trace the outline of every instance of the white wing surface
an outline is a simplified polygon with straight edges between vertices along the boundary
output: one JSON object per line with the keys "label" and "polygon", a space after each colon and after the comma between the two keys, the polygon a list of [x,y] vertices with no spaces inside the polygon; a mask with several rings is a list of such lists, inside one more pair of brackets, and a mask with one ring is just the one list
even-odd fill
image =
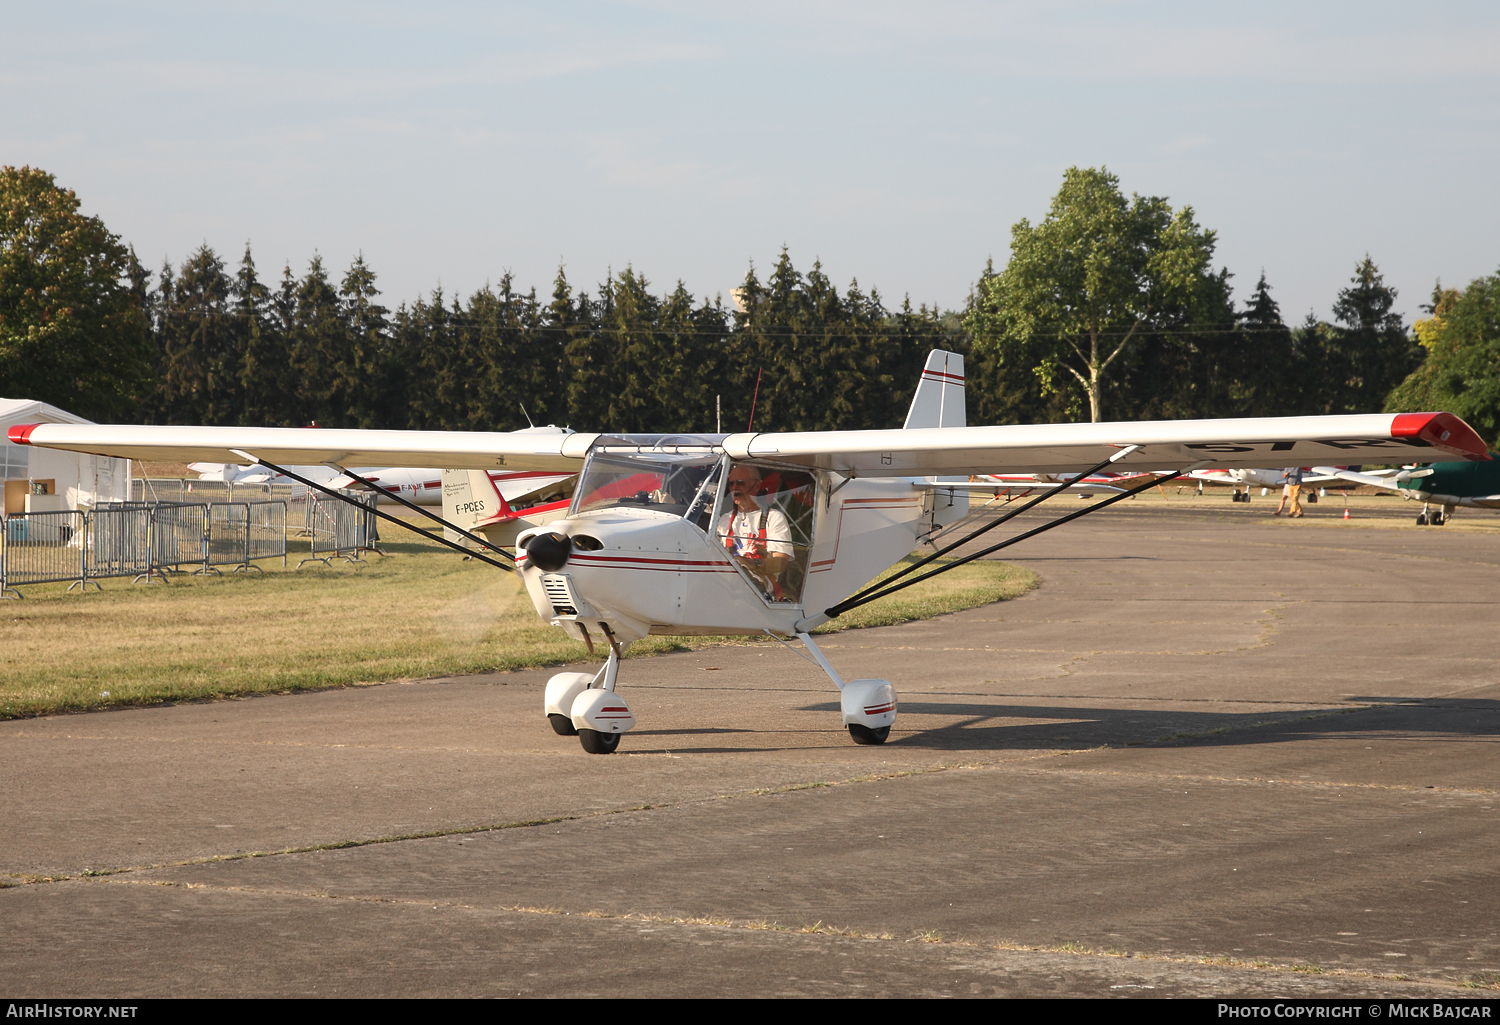
{"label": "white wing surface", "polygon": [[459,469],[554,470],[573,474],[597,434],[406,431],[279,428],[75,425],[49,423],[10,427],[8,437],[13,443],[142,460],[221,462],[245,462],[244,454],[280,465],[334,463],[347,466],[441,467]]}
{"label": "white wing surface", "polygon": [[[1448,412],[1341,416],[972,427],[729,435],[722,440],[724,450],[736,458],[766,458],[864,477],[963,475],[1003,472],[1075,473],[1131,448],[1111,469],[1237,468],[1373,462],[1382,463],[1489,458],[1484,442],[1465,422]],[[10,427],[9,438],[14,443],[144,460],[232,462],[250,457],[281,464],[336,463],[349,466],[436,466],[445,468],[574,471],[599,434],[560,434],[376,431],[318,429],[125,426],[42,424]]]}
{"label": "white wing surface", "polygon": [[730,435],[723,446],[732,456],[776,459],[864,477],[975,474],[1011,471],[1062,473],[1084,470],[1131,446],[1139,446],[1110,467],[1117,472],[1125,469],[1279,467],[1319,463],[1404,462],[1443,459],[1488,460],[1484,441],[1459,418],[1447,412],[1337,416],[978,427],[899,430]]}

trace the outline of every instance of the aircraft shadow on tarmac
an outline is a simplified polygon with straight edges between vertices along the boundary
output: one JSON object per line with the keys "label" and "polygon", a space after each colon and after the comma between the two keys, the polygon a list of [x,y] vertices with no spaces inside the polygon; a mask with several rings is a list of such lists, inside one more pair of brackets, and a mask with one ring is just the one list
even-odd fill
{"label": "aircraft shadow on tarmac", "polygon": [[[901,702],[897,726],[888,744],[939,750],[1077,750],[1081,748],[1159,745],[1255,745],[1324,739],[1399,738],[1424,739],[1437,738],[1500,741],[1500,701],[1489,699],[1421,699],[1394,697],[1359,697],[1344,705],[1282,711],[1261,709],[1248,712],[1203,712],[1131,708],[1025,705],[969,701],[941,702]],[[639,731],[634,735],[644,738],[697,737],[761,732],[734,728]],[[801,711],[836,714],[840,708],[835,701],[800,706]],[[673,746],[672,751],[683,753],[722,753],[738,748]],[[924,726],[926,716],[943,717],[941,725]],[[779,749],[794,749],[804,746],[792,744]]]}

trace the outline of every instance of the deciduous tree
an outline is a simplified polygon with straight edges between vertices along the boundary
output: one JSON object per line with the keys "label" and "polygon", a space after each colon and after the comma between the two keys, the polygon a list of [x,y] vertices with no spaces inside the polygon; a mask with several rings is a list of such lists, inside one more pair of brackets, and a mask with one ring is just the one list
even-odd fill
{"label": "deciduous tree", "polygon": [[99,421],[119,417],[135,408],[149,390],[153,375],[153,354],[134,273],[138,266],[128,248],[96,217],[82,216],[77,195],[56,185],[54,176],[40,169],[5,167],[0,168],[0,394],[46,401]]}
{"label": "deciduous tree", "polygon": [[1048,389],[1061,388],[1070,377],[1086,397],[1092,421],[1103,416],[1106,378],[1119,374],[1122,360],[1128,360],[1134,343],[1150,333],[1181,332],[1203,323],[1223,323],[1228,311],[1228,272],[1213,273],[1211,266],[1216,234],[1197,225],[1190,206],[1174,211],[1164,197],[1123,196],[1116,177],[1105,169],[1069,169],[1045,219],[1036,226],[1024,218],[1012,228],[1011,257],[1003,272],[981,279],[966,322],[974,337],[976,353],[992,353],[1005,361],[1033,367]]}
{"label": "deciduous tree", "polygon": [[1436,289],[1427,319],[1417,322],[1416,332],[1427,354],[1425,362],[1390,393],[1385,407],[1388,412],[1451,411],[1472,425],[1494,448],[1500,448],[1500,272],[1493,276],[1476,279],[1461,291]]}

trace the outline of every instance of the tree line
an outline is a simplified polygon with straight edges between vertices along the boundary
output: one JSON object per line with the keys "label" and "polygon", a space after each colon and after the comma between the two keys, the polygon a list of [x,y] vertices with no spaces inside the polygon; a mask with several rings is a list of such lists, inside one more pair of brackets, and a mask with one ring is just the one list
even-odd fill
{"label": "tree line", "polygon": [[[152,274],[44,171],[0,170],[0,394],[43,399],[97,420],[189,424],[509,431],[536,422],[618,432],[713,432],[755,429],[808,430],[899,427],[927,352],[936,346],[966,354],[970,423],[1201,418],[1367,412],[1414,402],[1461,413],[1491,439],[1500,428],[1500,391],[1465,384],[1477,373],[1498,373],[1476,348],[1494,344],[1494,287],[1440,293],[1413,334],[1394,310],[1396,294],[1367,255],[1333,301],[1333,319],[1285,324],[1264,273],[1243,305],[1232,300],[1230,272],[1213,266],[1216,235],[1162,197],[1125,196],[1105,169],[1070,169],[1043,220],[1016,224],[1006,265],[984,267],[963,310],[887,303],[878,290],[836,286],[818,263],[801,272],[784,250],[763,279],[753,265],[725,298],[692,295],[681,283],[662,291],[631,266],[581,288],[560,267],[548,293],[522,289],[507,275],[465,297],[440,291],[390,308],[362,256],[338,274],[315,256],[300,276],[287,265],[276,282],[263,282],[249,247],[232,266],[207,245]],[[87,273],[66,270],[84,254]]]}
{"label": "tree line", "polygon": [[899,424],[928,349],[947,343],[956,326],[930,309],[886,312],[876,292],[837,289],[817,265],[803,275],[784,252],[764,283],[752,268],[736,293],[741,309],[732,312],[720,299],[697,299],[681,284],[661,295],[633,268],[611,275],[591,291],[574,287],[560,268],[549,295],[518,291],[509,274],[463,299],[438,292],[391,310],[381,304],[374,271],[359,257],[336,280],[317,257],[300,278],[286,268],[274,288],[261,281],[248,246],[235,269],[204,245],[179,267],[164,266],[143,300],[156,347],[158,386],[139,410],[152,423],[505,431],[546,422],[619,432],[709,432],[742,430],[752,422],[763,429],[808,430]]}

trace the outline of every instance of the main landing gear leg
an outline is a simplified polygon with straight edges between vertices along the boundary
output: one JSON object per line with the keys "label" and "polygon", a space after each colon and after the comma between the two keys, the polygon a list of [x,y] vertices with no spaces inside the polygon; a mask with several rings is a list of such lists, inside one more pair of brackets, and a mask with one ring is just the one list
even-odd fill
{"label": "main landing gear leg", "polygon": [[615,691],[621,656],[621,647],[607,627],[601,623],[610,646],[609,658],[596,674],[576,673],[557,674],[548,681],[545,696],[545,712],[555,732],[565,736],[577,735],[585,752],[592,754],[610,754],[616,750],[621,736],[636,724],[626,700]]}
{"label": "main landing gear leg", "polygon": [[855,744],[876,745],[885,743],[896,718],[897,700],[893,685],[888,681],[880,679],[862,679],[845,682],[838,674],[808,634],[800,632],[796,635],[840,692],[841,718]]}

